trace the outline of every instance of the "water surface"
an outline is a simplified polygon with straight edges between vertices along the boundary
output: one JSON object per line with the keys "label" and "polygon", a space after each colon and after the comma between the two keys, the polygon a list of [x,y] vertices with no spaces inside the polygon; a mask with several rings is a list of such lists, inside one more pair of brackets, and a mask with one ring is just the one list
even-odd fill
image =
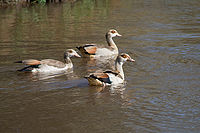
{"label": "water surface", "polygon": [[[85,0],[72,3],[52,4],[45,6],[35,6],[0,9],[0,110],[0,132],[15,132],[19,133],[34,132],[48,133],[63,132],[130,132],[199,132],[200,122],[200,87],[199,83],[200,75],[200,3],[198,0],[149,1],[121,0]],[[63,53],[65,49],[72,48],[87,43],[97,43],[106,45],[104,34],[111,28],[115,28],[123,36],[114,39],[121,52],[125,52],[135,59],[136,63],[125,63],[124,68],[126,81],[126,85],[115,88],[109,87],[104,88],[98,87],[90,87],[87,82],[83,77],[89,73],[98,70],[109,69],[109,65],[102,64],[97,61],[92,61],[85,59],[73,58],[74,68],[73,72],[53,75],[43,74],[21,73],[16,71],[24,66],[20,64],[14,64],[15,61],[29,58],[40,59],[51,58],[59,60],[63,60]]]}

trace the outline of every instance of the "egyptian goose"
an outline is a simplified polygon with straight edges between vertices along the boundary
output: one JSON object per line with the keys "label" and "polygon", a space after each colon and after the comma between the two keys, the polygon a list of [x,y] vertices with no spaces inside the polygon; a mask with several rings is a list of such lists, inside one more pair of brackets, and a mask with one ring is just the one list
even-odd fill
{"label": "egyptian goose", "polygon": [[108,31],[105,36],[106,36],[106,39],[108,44],[107,48],[106,46],[101,46],[94,44],[86,44],[83,46],[81,46],[75,47],[81,52],[82,56],[87,57],[92,57],[105,56],[118,55],[118,49],[112,38],[118,36],[123,36],[119,34],[116,30],[112,29]]}
{"label": "egyptian goose", "polygon": [[60,71],[69,69],[73,67],[72,61],[71,61],[70,57],[80,57],[76,51],[72,49],[69,49],[64,52],[64,63],[60,61],[52,59],[48,59],[40,60],[30,59],[14,62],[17,63],[23,63],[29,66],[22,68],[24,69],[17,70],[19,71],[23,71],[40,72],[45,72]]}
{"label": "egyptian goose", "polygon": [[99,86],[112,85],[119,84],[124,82],[124,74],[122,66],[123,66],[124,62],[128,61],[132,62],[136,61],[135,60],[131,58],[128,54],[124,53],[123,53],[119,55],[118,56],[115,62],[115,71],[107,71],[100,73],[93,73],[88,76],[89,77],[85,77],[88,81],[90,86],[91,85]]}

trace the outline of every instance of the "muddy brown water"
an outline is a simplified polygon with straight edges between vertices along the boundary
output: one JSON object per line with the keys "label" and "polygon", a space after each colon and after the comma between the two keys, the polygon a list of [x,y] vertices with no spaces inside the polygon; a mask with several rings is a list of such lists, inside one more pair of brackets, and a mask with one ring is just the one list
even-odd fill
{"label": "muddy brown water", "polygon": [[[59,4],[50,4],[46,6],[15,7],[3,9],[0,9],[0,133],[23,133],[32,132],[37,133],[74,132],[107,132],[111,133],[146,132],[195,132],[199,132],[200,126],[200,17],[200,2],[197,0],[150,1],[120,0],[85,0],[72,3],[68,2]],[[24,66],[20,64],[14,64],[15,61],[29,58],[40,59],[51,58],[63,61],[63,53],[65,49],[72,48],[87,43],[95,43],[107,45],[104,36],[106,31],[111,28],[115,28],[123,36],[114,39],[121,52],[125,52],[135,59],[136,63],[126,63],[123,68],[125,72],[126,84],[117,88],[107,87],[103,89],[100,87],[89,87],[87,81],[83,77],[89,73],[101,69],[109,69],[109,65],[80,58],[73,58],[74,67],[73,72],[69,73],[51,74],[36,74],[15,72]]]}

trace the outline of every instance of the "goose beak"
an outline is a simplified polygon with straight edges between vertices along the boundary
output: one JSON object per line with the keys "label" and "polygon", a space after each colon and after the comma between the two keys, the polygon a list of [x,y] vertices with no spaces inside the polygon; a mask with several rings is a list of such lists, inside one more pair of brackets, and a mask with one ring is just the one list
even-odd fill
{"label": "goose beak", "polygon": [[118,37],[123,36],[121,34],[117,33],[116,36],[120,36]]}
{"label": "goose beak", "polygon": [[80,58],[81,56],[80,55],[76,53],[74,56]]}
{"label": "goose beak", "polygon": [[135,62],[135,60],[131,58],[130,58],[126,61]]}

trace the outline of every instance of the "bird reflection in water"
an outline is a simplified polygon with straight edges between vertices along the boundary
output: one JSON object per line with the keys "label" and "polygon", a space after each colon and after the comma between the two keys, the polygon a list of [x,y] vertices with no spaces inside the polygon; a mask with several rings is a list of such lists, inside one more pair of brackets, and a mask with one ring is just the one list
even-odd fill
{"label": "bird reflection in water", "polygon": [[111,95],[119,94],[123,94],[123,92],[124,92],[126,88],[125,89],[126,83],[126,82],[122,84],[121,84],[106,86],[89,86],[89,88],[90,92],[95,93],[96,91],[97,96],[102,94],[105,93],[109,93]]}
{"label": "bird reflection in water", "polygon": [[18,76],[22,76],[22,74],[24,78],[27,78],[33,81],[36,81],[49,79],[62,76],[64,75],[68,75],[66,76],[71,79],[71,78],[75,76],[73,73],[73,70],[67,70],[69,71],[64,71],[50,72],[46,73],[48,72],[38,72],[30,73],[32,72],[19,73]]}

